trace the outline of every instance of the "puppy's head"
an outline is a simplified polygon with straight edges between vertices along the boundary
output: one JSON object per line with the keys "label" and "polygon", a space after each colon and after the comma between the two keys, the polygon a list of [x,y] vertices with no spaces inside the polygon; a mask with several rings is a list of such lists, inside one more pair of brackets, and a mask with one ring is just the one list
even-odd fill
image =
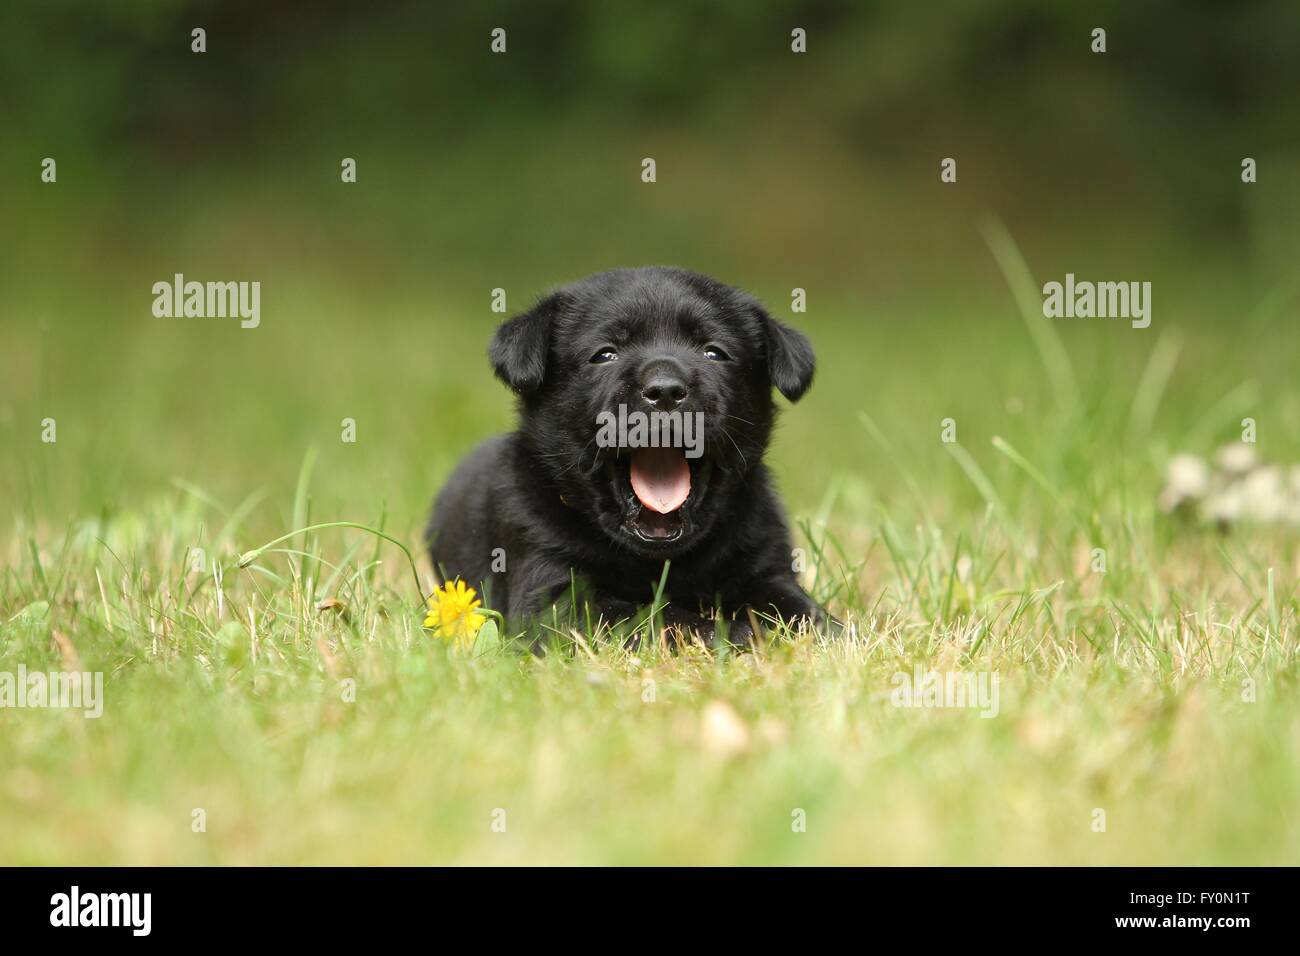
{"label": "puppy's head", "polygon": [[685,552],[733,513],[736,495],[748,472],[759,464],[768,441],[774,413],[773,387],[793,403],[811,386],[815,359],[807,338],[771,317],[751,296],[698,274],[660,266],[603,273],[553,292],[528,312],[506,322],[498,331],[488,352],[497,375],[520,396],[521,432],[539,468],[538,482],[555,490],[568,505],[591,517],[609,538],[642,556],[662,558]]}

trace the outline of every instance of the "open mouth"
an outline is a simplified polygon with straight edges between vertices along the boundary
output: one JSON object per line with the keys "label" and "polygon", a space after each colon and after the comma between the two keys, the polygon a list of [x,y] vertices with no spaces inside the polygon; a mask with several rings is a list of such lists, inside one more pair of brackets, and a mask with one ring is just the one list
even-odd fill
{"label": "open mouth", "polygon": [[692,491],[692,472],[683,450],[679,448],[641,448],[633,451],[629,461],[628,472],[631,492],[625,527],[643,541],[661,544],[673,542],[684,534],[686,525],[683,509]]}

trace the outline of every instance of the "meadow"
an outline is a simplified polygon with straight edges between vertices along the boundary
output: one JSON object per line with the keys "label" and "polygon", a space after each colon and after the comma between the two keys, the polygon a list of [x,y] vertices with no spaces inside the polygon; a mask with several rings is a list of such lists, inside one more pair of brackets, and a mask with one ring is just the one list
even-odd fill
{"label": "meadow", "polygon": [[[1293,863],[1300,848],[1296,626],[1299,559],[1294,528],[1243,525],[1221,528],[1157,510],[1167,457],[1239,440],[1243,417],[1258,419],[1262,458],[1298,461],[1297,389],[1282,288],[1268,295],[1222,283],[1160,308],[1149,330],[1105,320],[1047,321],[1016,244],[994,223],[984,231],[986,296],[972,303],[820,301],[790,319],[809,333],[821,357],[816,385],[802,403],[785,409],[770,460],[798,526],[807,586],[852,628],[839,640],[775,627],[753,652],[669,644],[649,629],[631,650],[599,633],[555,626],[540,657],[511,645],[460,655],[421,629],[420,597],[402,549],[364,531],[337,527],[295,536],[240,567],[239,556],[299,527],[345,520],[383,530],[418,555],[421,587],[431,584],[419,537],[429,498],[462,452],[511,421],[510,399],[489,374],[482,350],[498,317],[470,297],[358,301],[347,282],[311,275],[266,298],[261,328],[241,331],[236,320],[153,318],[140,280],[131,307],[83,302],[100,320],[14,322],[6,331],[4,568],[0,583],[0,669],[103,671],[104,714],[0,709],[0,862],[25,864],[448,863]],[[895,706],[896,675],[917,669],[998,677],[998,711]],[[57,441],[40,441],[46,416],[57,421]],[[356,442],[342,441],[342,419],[356,420]],[[758,289],[781,313],[781,291]]]}
{"label": "meadow", "polygon": [[[0,532],[0,691],[18,671],[102,674],[102,712],[0,706],[0,864],[1294,864],[1300,857],[1299,526],[1166,513],[1158,504],[1173,456],[1234,448],[1286,469],[1300,464],[1297,90],[1300,7],[1278,0],[1234,5],[990,2],[980,4],[668,2],[635,13],[592,2],[324,5],[310,18],[277,4],[68,3],[0,7]],[[531,635],[462,653],[420,627],[432,576],[420,542],[432,495],[471,446],[511,425],[511,401],[484,356],[495,325],[552,287],[609,268],[660,263],[702,271],[750,291],[812,339],[819,365],[812,391],[782,412],[768,460],[793,521],[803,583],[849,627],[846,636],[793,632],[776,622],[753,650],[674,642],[647,625],[634,646],[555,616]],[[1145,328],[1123,318],[1045,317],[1044,284],[1142,282]],[[188,317],[157,297],[178,274],[201,283],[259,283],[259,321]],[[897,691],[920,672],[997,688],[996,706],[903,706]],[[509,26],[509,52],[492,52],[489,30]],[[1099,21],[1109,29],[1109,51],[1092,50]]]}

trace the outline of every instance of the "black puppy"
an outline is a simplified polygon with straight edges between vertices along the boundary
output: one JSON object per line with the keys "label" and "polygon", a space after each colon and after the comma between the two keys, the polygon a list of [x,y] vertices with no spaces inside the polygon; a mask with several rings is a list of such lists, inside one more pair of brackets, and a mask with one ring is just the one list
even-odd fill
{"label": "black puppy", "polygon": [[[773,385],[792,403],[801,397],[814,379],[814,354],[806,337],[776,320],[751,296],[699,274],[664,266],[608,271],[560,289],[500,327],[488,351],[495,372],[519,397],[519,430],[483,442],[461,463],[436,501],[428,531],[432,562],[448,579],[461,578],[487,595],[488,604],[519,624],[551,605],[576,577],[590,586],[598,612],[610,624],[630,617],[651,598],[669,559],[667,623],[711,634],[716,610],[728,617],[733,641],[751,637],[748,608],[794,620],[828,620],[795,580],[789,531],[762,460],[774,418]],[[615,423],[639,421],[652,427],[619,431]],[[668,435],[657,447],[631,447]]]}

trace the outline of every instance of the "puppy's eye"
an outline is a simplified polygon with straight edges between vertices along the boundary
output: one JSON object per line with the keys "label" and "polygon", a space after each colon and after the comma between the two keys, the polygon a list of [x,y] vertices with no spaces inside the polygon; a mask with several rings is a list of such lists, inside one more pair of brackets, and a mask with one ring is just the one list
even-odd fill
{"label": "puppy's eye", "polygon": [[726,352],[716,345],[708,345],[704,350],[705,357],[712,361],[726,361],[731,358]]}
{"label": "puppy's eye", "polygon": [[589,360],[591,364],[605,364],[616,360],[618,356],[616,351],[612,348],[606,347],[597,351]]}

